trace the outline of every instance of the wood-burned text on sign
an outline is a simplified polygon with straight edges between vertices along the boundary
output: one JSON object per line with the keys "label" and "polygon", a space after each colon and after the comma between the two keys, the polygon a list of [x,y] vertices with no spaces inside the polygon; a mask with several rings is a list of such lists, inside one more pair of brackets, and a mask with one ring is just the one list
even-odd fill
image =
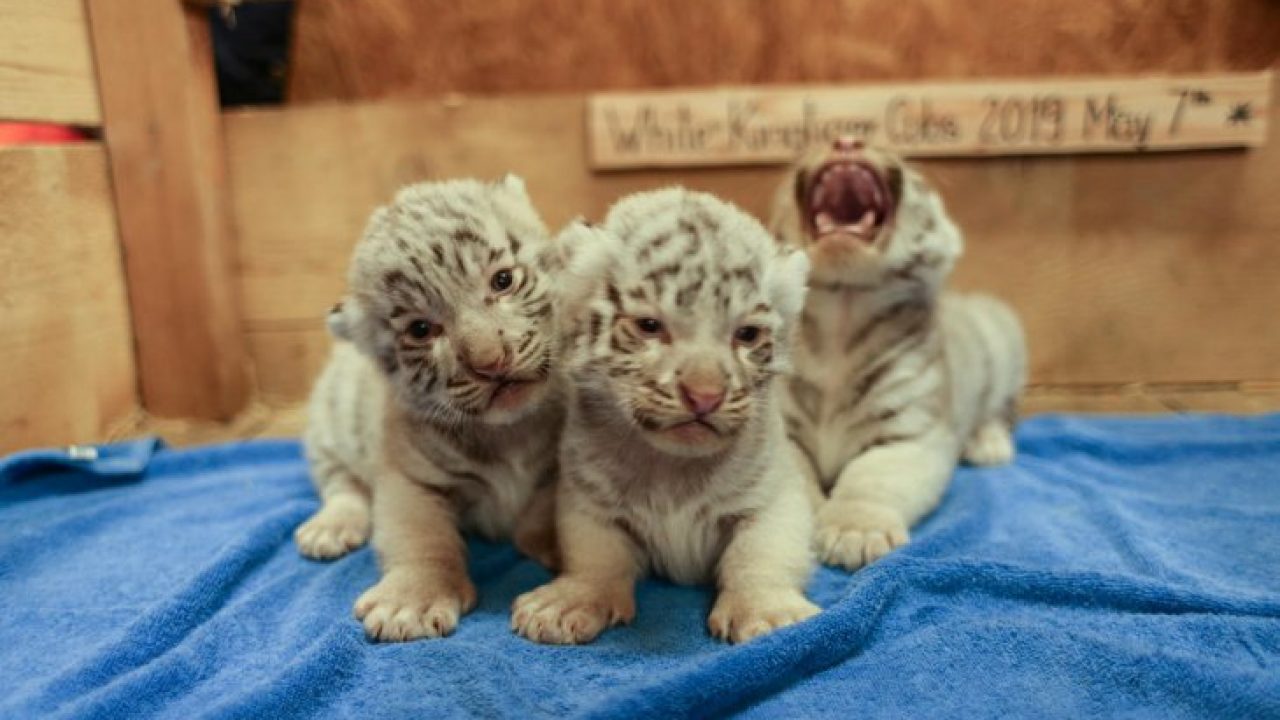
{"label": "wood-burned text on sign", "polygon": [[845,134],[913,156],[982,155],[1147,151],[1261,145],[1265,138],[1272,74],[1264,73],[1118,79],[1018,81],[881,86],[767,87],[595,94],[588,101],[588,129],[592,163],[595,168],[687,166],[786,162],[808,147]]}

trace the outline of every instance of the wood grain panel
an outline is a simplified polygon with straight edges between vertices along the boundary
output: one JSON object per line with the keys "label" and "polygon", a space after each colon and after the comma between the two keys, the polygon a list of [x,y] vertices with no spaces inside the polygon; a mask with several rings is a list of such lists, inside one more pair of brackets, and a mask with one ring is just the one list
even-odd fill
{"label": "wood grain panel", "polygon": [[137,406],[131,332],[104,149],[98,143],[62,148],[13,148],[0,150],[0,378],[5,380],[0,399],[0,454],[31,446],[89,442],[102,439],[108,427],[131,413]]}
{"label": "wood grain panel", "polygon": [[459,3],[442,0],[364,0],[356,10],[348,0],[311,0],[297,4],[288,97],[297,101],[417,98],[447,92],[480,93],[622,89],[698,85],[966,78],[1265,69],[1280,57],[1280,4],[1270,0],[1075,0],[967,0],[815,0],[708,2],[681,0],[583,0],[566,4],[519,0]]}
{"label": "wood grain panel", "polygon": [[[1274,320],[1280,297],[1280,205],[1271,200],[1280,189],[1280,140],[1273,106],[1268,144],[1260,150],[1188,153],[1160,156],[935,160],[920,163],[942,190],[969,243],[955,283],[960,287],[988,289],[1019,307],[1031,336],[1034,381],[1046,383],[1190,382],[1280,378],[1280,327]],[[611,201],[624,193],[678,182],[717,193],[762,216],[780,174],[776,168],[676,170],[591,174],[586,165],[581,96],[399,102],[233,113],[226,120],[234,209],[239,230],[242,296],[250,345],[264,392],[300,397],[326,352],[321,317],[343,289],[347,258],[369,212],[401,184],[418,179],[466,175],[495,177],[508,170],[523,174],[546,219],[555,226],[578,214],[599,218]]]}
{"label": "wood grain panel", "polygon": [[133,0],[88,0],[106,126],[105,130],[126,261],[143,399],[146,410],[158,415],[221,419],[232,417],[247,402],[249,386],[237,294],[234,285],[234,240],[226,193],[226,171],[205,9],[184,9],[178,2],[137,2]]}
{"label": "wood grain panel", "polygon": [[100,112],[90,47],[82,0],[0,0],[0,120],[26,120],[93,126],[100,124]]}

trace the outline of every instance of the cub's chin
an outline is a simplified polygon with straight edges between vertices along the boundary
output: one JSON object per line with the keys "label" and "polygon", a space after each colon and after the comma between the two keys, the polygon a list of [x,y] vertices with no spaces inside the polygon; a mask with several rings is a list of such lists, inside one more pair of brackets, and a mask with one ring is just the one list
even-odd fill
{"label": "cub's chin", "polygon": [[726,429],[721,425],[697,420],[689,420],[677,424],[664,426],[659,429],[643,428],[643,433],[648,442],[658,451],[674,456],[688,458],[700,458],[721,453],[731,445],[737,433]]}
{"label": "cub's chin", "polygon": [[541,406],[549,392],[546,379],[502,383],[493,389],[491,393],[488,406],[479,414],[480,422],[491,425],[508,425],[523,419]]}

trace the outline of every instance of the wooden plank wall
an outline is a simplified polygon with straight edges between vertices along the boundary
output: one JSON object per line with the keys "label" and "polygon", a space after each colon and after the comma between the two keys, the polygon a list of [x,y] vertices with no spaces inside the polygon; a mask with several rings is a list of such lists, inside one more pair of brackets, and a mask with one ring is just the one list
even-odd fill
{"label": "wooden plank wall", "polygon": [[0,120],[24,120],[95,126],[99,124],[100,112],[82,0],[0,0]]}
{"label": "wooden plank wall", "polygon": [[[1280,327],[1274,320],[1280,297],[1280,203],[1280,112],[1273,106],[1269,143],[1260,150],[1093,157],[937,160],[920,163],[942,190],[970,242],[955,283],[962,287],[987,289],[1012,301],[1024,315],[1031,339],[1034,383],[1091,387],[1129,383],[1226,383],[1280,380]],[[495,177],[508,170],[523,174],[548,222],[558,224],[579,213],[598,218],[613,199],[627,192],[676,182],[715,192],[763,217],[780,171],[774,167],[591,174],[587,168],[583,138],[584,99],[564,95],[442,101],[402,101],[231,113],[225,122],[241,268],[240,280],[248,343],[263,392],[278,398],[302,398],[328,349],[320,317],[343,290],[345,262],[369,212],[400,184],[424,178],[463,175]]]}
{"label": "wooden plank wall", "polygon": [[0,149],[0,378],[5,380],[0,398],[0,454],[35,445],[100,441],[111,426],[129,416],[137,407],[132,338],[105,152],[102,144],[88,143],[76,146]]}
{"label": "wooden plank wall", "polygon": [[718,2],[679,0],[584,0],[568,3],[516,0],[459,3],[442,0],[310,0],[298,4],[288,91],[294,101],[390,99],[427,96],[451,92],[493,94],[726,84],[851,82],[1057,75],[1172,73],[1263,69],[1276,61],[1280,40],[1280,4],[1272,0],[1072,0],[894,0],[738,0]]}

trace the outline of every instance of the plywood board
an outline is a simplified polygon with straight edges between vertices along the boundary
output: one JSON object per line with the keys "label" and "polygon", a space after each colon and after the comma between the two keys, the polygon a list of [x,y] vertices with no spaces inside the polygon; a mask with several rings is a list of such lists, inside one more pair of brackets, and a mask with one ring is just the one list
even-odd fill
{"label": "plywood board", "polygon": [[687,0],[583,0],[567,3],[521,0],[462,3],[445,0],[363,0],[357,7],[348,0],[309,0],[296,4],[288,93],[292,102],[420,98],[446,93],[580,92],[689,86],[961,80],[989,77],[1254,71],[1272,66],[1280,56],[1280,4],[1272,0],[964,0],[786,0],[734,0],[730,2],[691,2]]}
{"label": "plywood board", "polygon": [[[986,289],[1008,299],[1020,310],[1031,337],[1034,381],[1052,383],[1198,382],[1280,378],[1280,326],[1274,321],[1280,295],[1280,205],[1271,200],[1280,189],[1280,147],[1273,105],[1267,145],[1257,150],[1135,156],[926,160],[919,164],[940,189],[967,238],[967,253],[955,278],[957,287]],[[322,315],[342,291],[349,253],[369,213],[403,182],[454,176],[497,177],[508,170],[523,174],[545,218],[555,226],[579,214],[598,219],[613,200],[625,193],[675,183],[717,193],[764,217],[780,170],[758,167],[592,173],[587,166],[583,96],[377,103],[232,113],[225,121],[239,244],[241,293],[251,353],[264,391],[300,397],[327,351]]]}
{"label": "plywood board", "polygon": [[0,121],[11,120],[53,122],[95,127],[100,124],[100,113],[90,47],[82,0],[0,0]]}
{"label": "plywood board", "polygon": [[234,242],[226,195],[226,171],[205,9],[185,9],[177,2],[140,3],[133,0],[88,0],[117,207],[128,275],[143,402],[148,411],[159,415],[221,419],[231,418],[247,402],[249,386],[237,294],[233,284]]}
{"label": "plywood board", "polygon": [[785,163],[810,146],[848,136],[913,157],[1160,151],[1260,145],[1265,138],[1271,81],[1269,72],[1262,73],[1090,79],[1049,78],[961,83],[695,89],[593,94],[588,100],[588,133],[592,166],[602,169],[772,163]]}
{"label": "plywood board", "polygon": [[99,441],[110,426],[137,408],[132,340],[105,153],[98,143],[70,147],[0,149],[0,378],[5,380],[0,397],[0,454],[32,446]]}

